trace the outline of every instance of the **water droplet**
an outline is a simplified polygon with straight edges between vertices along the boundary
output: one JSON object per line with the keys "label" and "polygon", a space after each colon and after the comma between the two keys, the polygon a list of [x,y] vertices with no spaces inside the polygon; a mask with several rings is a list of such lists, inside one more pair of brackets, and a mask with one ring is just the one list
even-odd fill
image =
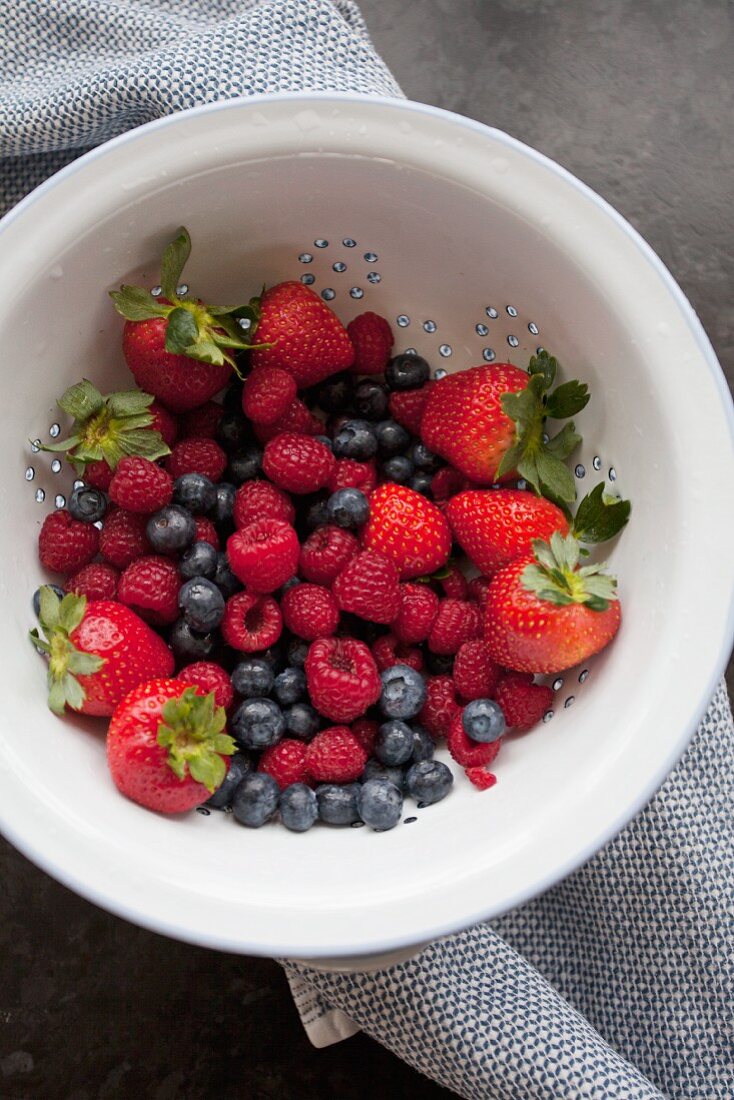
{"label": "water droplet", "polygon": [[575,696],[572,695],[567,697],[564,703],[564,708],[568,708],[572,706],[575,701]]}
{"label": "water droplet", "polygon": [[378,256],[375,252],[364,252],[364,260],[370,263],[374,263],[378,260]]}
{"label": "water droplet", "polygon": [[102,530],[103,524],[101,520],[97,520],[93,525],[99,530]]}
{"label": "water droplet", "polygon": [[78,489],[84,486],[85,482],[81,479],[75,479],[73,483],[73,489]]}
{"label": "water droplet", "polygon": [[188,284],[183,283],[176,287],[176,293],[178,297],[182,297],[186,295],[189,289]]}
{"label": "water droplet", "polygon": [[360,299],[364,296],[364,292],[362,288],[356,286],[349,289],[349,293],[352,298],[356,299]]}
{"label": "water droplet", "polygon": [[576,465],[575,470],[576,477],[581,478],[585,477],[586,471],[584,465],[580,463]]}
{"label": "water droplet", "polygon": [[580,683],[584,683],[587,679],[589,675],[589,669],[587,668],[580,672],[578,679]]}
{"label": "water droplet", "polygon": [[490,347],[483,348],[482,353],[484,360],[488,362],[492,362],[496,358],[496,354],[494,350]]}
{"label": "water droplet", "polygon": [[554,715],[554,710],[549,710],[544,713],[543,718],[543,722],[546,723],[552,719]]}
{"label": "water droplet", "polygon": [[300,281],[305,285],[312,285],[315,281],[315,277],[312,273],[308,273],[300,276]]}
{"label": "water droplet", "polygon": [[543,354],[545,350],[543,346],[537,346],[536,349],[536,354],[539,355]]}
{"label": "water droplet", "polygon": [[333,300],[336,296],[336,292],[331,288],[325,288],[321,293],[322,298],[327,301]]}
{"label": "water droplet", "polygon": [[448,376],[448,371],[442,368],[437,368],[434,372],[434,377],[436,380],[440,380]]}
{"label": "water droplet", "polygon": [[333,264],[332,268],[336,273],[341,273],[347,270],[347,266],[344,262],[338,261]]}
{"label": "water droplet", "polygon": [[488,306],[485,310],[486,315],[491,319],[497,319],[498,315],[498,311],[492,306]]}
{"label": "water droplet", "polygon": [[35,495],[36,502],[41,503],[45,500],[45,492],[43,488],[37,488]]}
{"label": "water droplet", "polygon": [[195,811],[203,816],[210,816],[211,810],[204,806],[198,806]]}
{"label": "water droplet", "polygon": [[351,828],[359,828],[364,826],[364,822],[360,821],[356,821],[356,822],[351,823]]}
{"label": "water droplet", "polygon": [[539,330],[537,326],[533,321],[528,324],[528,329],[531,334],[536,335],[538,334]]}
{"label": "water droplet", "polygon": [[396,317],[396,322],[399,327],[408,327],[410,323],[410,318],[406,315],[403,314]]}
{"label": "water droplet", "polygon": [[452,354],[452,347],[447,344],[443,344],[439,346],[439,354],[443,357],[450,357]]}
{"label": "water droplet", "polygon": [[[527,488],[527,481],[524,479],[518,479],[517,484],[517,489],[524,492]],[[498,488],[502,486],[498,486]]]}
{"label": "water droplet", "polygon": [[563,677],[559,677],[553,682],[552,687],[554,691],[558,691],[562,687],[564,682]]}
{"label": "water droplet", "polygon": [[507,341],[508,345],[515,348],[519,345],[519,339],[514,335],[507,335]]}
{"label": "water droplet", "polygon": [[59,437],[60,432],[60,425],[57,423],[53,423],[49,429],[49,435],[53,438]]}
{"label": "water droplet", "polygon": [[373,284],[378,284],[381,280],[381,276],[378,272],[372,271],[367,274],[367,281]]}
{"label": "water droplet", "polygon": [[313,254],[305,252],[298,255],[299,262],[306,264],[313,262]]}
{"label": "water droplet", "polygon": [[410,824],[415,822],[418,820],[416,816],[405,817],[403,824]]}
{"label": "water droplet", "polygon": [[35,439],[31,444],[31,449],[33,453],[38,453],[41,448],[41,443],[40,439]]}
{"label": "water droplet", "polygon": [[426,332],[431,333],[435,332],[437,328],[436,323],[432,320],[427,320],[423,322],[423,328]]}
{"label": "water droplet", "polygon": [[56,458],[56,459],[52,460],[51,465],[51,469],[54,474],[58,474],[61,471],[62,465],[60,460]]}
{"label": "water droplet", "polygon": [[355,247],[357,242],[353,239],[347,237],[342,240],[342,245],[347,248],[351,248]]}
{"label": "water droplet", "polygon": [[35,472],[34,467],[30,466],[26,468],[25,475],[25,479],[30,482],[35,478]]}
{"label": "water droplet", "polygon": [[517,317],[518,313],[517,309],[511,305],[506,305],[506,311],[510,317]]}
{"label": "water droplet", "polygon": [[238,318],[238,323],[239,327],[245,331],[250,330],[252,323],[251,319],[246,317]]}
{"label": "water droplet", "polygon": [[476,333],[481,336],[486,336],[489,331],[488,326],[482,323],[478,323],[475,327]]}
{"label": "water droplet", "polygon": [[152,297],[159,297],[162,293],[162,286],[157,285],[150,289]]}
{"label": "water droplet", "polygon": [[66,502],[65,496],[62,494],[56,494],[54,502],[57,509],[63,508],[65,506]]}
{"label": "water droplet", "polygon": [[602,463],[599,455],[593,457],[592,464],[595,471],[600,471]]}
{"label": "water droplet", "polygon": [[314,244],[316,248],[322,249],[328,247],[328,240],[322,238],[314,240]]}
{"label": "water droplet", "polygon": [[403,354],[410,355],[415,355],[417,354],[417,350],[413,347],[409,347],[404,350]]}
{"label": "water droplet", "polygon": [[610,481],[615,481],[617,477],[616,471],[614,467],[610,467],[608,472],[608,476]]}
{"label": "water droplet", "polygon": [[544,432],[542,435],[542,440],[544,444],[548,443],[550,438],[548,434]]}

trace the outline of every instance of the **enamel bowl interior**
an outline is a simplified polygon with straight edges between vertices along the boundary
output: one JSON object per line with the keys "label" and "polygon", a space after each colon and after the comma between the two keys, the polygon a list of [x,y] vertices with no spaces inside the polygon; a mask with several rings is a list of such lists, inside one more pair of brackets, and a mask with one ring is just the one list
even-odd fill
{"label": "enamel bowl interior", "polygon": [[[464,119],[411,103],[313,95],[262,97],[182,113],[119,138],[59,174],[5,219],[0,236],[0,342],[4,375],[2,629],[6,687],[0,757],[0,817],[4,833],[27,855],[74,890],[133,921],[186,940],[247,953],[320,957],[370,953],[422,941],[508,909],[552,885],[611,838],[652,794],[683,750],[720,673],[731,643],[733,510],[716,511],[734,484],[730,402],[712,351],[693,313],[660,261],[613,210],[563,170],[505,135]],[[190,229],[195,247],[185,277],[194,292],[215,302],[241,299],[278,280],[304,277],[347,320],[369,307],[391,319],[398,351],[413,347],[437,368],[460,369],[495,359],[524,365],[539,345],[558,356],[565,376],[589,381],[593,400],[576,421],[585,441],[573,459],[580,495],[602,480],[633,501],[632,523],[607,555],[619,579],[624,615],[620,636],[605,654],[558,677],[552,716],[537,731],[506,742],[496,763],[497,786],[480,794],[459,774],[451,796],[435,807],[404,810],[417,820],[386,833],[321,827],[297,836],[276,825],[250,832],[222,813],[169,818],[147,812],[116,794],[105,768],[103,732],[95,721],[55,719],[45,707],[43,666],[24,635],[32,621],[30,598],[41,577],[34,542],[46,509],[61,505],[72,484],[69,468],[29,445],[66,429],[54,398],[84,374],[104,390],[130,384],[120,351],[121,324],[105,293],[123,281],[154,286],[161,249],[181,223]],[[716,536],[701,540],[716,513]]]}

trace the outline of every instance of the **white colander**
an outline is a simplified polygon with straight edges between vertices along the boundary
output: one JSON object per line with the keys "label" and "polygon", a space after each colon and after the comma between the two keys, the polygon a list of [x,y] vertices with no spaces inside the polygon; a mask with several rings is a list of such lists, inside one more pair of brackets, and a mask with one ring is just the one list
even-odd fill
{"label": "white colander", "polygon": [[[79,160],[31,194],[0,226],[0,343],[3,375],[2,594],[3,715],[0,748],[0,817],[4,833],[33,860],[78,892],[136,922],[186,940],[247,953],[320,957],[370,953],[419,942],[505,910],[544,890],[588,858],[642,806],[680,755],[722,671],[732,640],[733,455],[731,402],[712,350],[694,314],[663,265],[619,215],[561,168],[500,132],[432,108],[398,101],[313,95],[261,97],[199,108],[135,130]],[[413,346],[437,368],[454,370],[497,359],[524,365],[539,345],[559,357],[565,376],[589,382],[593,400],[576,421],[585,442],[573,459],[580,495],[604,479],[633,501],[632,521],[608,556],[619,579],[624,621],[616,642],[602,656],[557,678],[552,719],[529,735],[507,740],[495,764],[498,784],[480,794],[459,774],[451,797],[431,808],[405,807],[408,822],[388,833],[320,827],[298,836],[275,824],[252,832],[220,813],[166,819],[119,797],[106,773],[103,722],[56,719],[46,708],[42,662],[24,636],[32,620],[30,597],[40,578],[35,539],[46,510],[63,504],[73,481],[68,465],[30,447],[65,429],[54,398],[84,374],[106,391],[130,384],[120,351],[121,323],[105,293],[122,282],[155,285],[161,250],[181,223],[190,229],[195,247],[185,276],[193,291],[213,301],[237,300],[281,279],[300,277],[328,299],[344,321],[370,307],[391,319],[400,351]]]}

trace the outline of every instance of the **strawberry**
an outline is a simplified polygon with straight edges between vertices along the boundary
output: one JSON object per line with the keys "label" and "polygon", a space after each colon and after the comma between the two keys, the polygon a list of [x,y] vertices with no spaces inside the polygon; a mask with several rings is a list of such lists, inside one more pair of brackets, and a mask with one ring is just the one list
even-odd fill
{"label": "strawberry", "polygon": [[435,381],[429,380],[421,388],[401,391],[395,391],[390,394],[388,405],[390,414],[395,421],[415,435],[420,435],[422,419],[430,393],[435,385]]}
{"label": "strawberry", "polygon": [[312,385],[352,365],[355,355],[354,349],[346,330],[332,310],[308,287],[296,281],[287,281],[269,288],[262,296],[257,334],[258,340],[270,346],[252,352],[252,364],[254,369],[266,366],[279,367],[292,375],[300,388]]}
{"label": "strawberry", "polygon": [[434,572],[446,564],[451,550],[451,532],[447,521],[439,509],[419,493],[407,487],[393,483],[387,483],[378,487],[369,497],[370,515],[361,535],[365,549],[379,551],[397,564],[401,581]]}
{"label": "strawberry", "polygon": [[51,587],[41,586],[39,622],[45,638],[36,630],[30,632],[31,642],[48,655],[49,707],[55,713],[62,715],[67,704],[72,710],[91,715],[109,716],[123,697],[144,681],[172,675],[174,665],[173,655],[160,637],[136,614],[120,603],[104,600],[88,602],[86,597],[68,594],[60,600]]}
{"label": "strawberry", "polygon": [[527,372],[509,363],[483,365],[449,375],[434,384],[425,405],[421,422],[421,437],[428,448],[443,457],[466,476],[480,485],[488,485],[511,473],[523,478],[539,493],[559,502],[572,503],[576,495],[574,479],[564,462],[581,440],[570,421],[552,440],[546,434],[546,419],[566,419],[583,409],[589,400],[587,386],[576,381],[567,382],[550,392],[557,370],[557,361],[545,352],[531,358]]}
{"label": "strawberry", "polygon": [[198,686],[188,686],[178,679],[158,678],[136,686],[120,703],[113,714],[107,736],[107,761],[114,784],[125,796],[147,808],[165,813],[184,812],[204,802],[221,784],[228,770],[227,757],[235,752],[235,742],[225,731],[226,715],[223,707],[216,705],[213,691],[207,694]]}
{"label": "strawberry", "polygon": [[517,558],[529,554],[534,538],[547,540],[556,529],[564,535],[568,533],[569,523],[561,509],[551,502],[530,492],[510,489],[478,490],[459,493],[450,500],[445,511],[455,538],[471,560],[483,573],[490,574]]}
{"label": "strawberry", "polygon": [[487,591],[485,637],[489,654],[496,663],[514,671],[536,673],[555,673],[575,665],[604,648],[616,634],[621,620],[620,604],[615,592],[616,579],[602,572],[602,564],[579,566],[580,547],[576,537],[555,532],[547,543],[535,539],[532,554],[519,559],[495,573]]}
{"label": "strawberry", "polygon": [[126,320],[123,332],[123,352],[126,362],[138,385],[156,396],[173,412],[184,412],[204,403],[226,385],[235,363],[230,351],[253,347],[246,340],[243,325],[252,330],[258,319],[258,300],[254,299],[244,306],[212,307],[177,292],[182,272],[191,250],[191,240],[186,228],[181,228],[175,240],[164,251],[161,266],[161,297],[155,297],[145,288],[125,285],[110,294],[116,309]]}

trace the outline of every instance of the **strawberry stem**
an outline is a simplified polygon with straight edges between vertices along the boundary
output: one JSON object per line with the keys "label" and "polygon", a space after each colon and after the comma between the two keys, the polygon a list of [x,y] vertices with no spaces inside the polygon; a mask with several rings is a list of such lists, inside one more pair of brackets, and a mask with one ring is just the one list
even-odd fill
{"label": "strawberry stem", "polygon": [[28,633],[32,644],[48,656],[48,703],[51,710],[58,715],[63,715],[66,704],[74,710],[80,710],[87,696],[76,675],[90,675],[98,671],[105,663],[104,658],[78,650],[71,640],[70,635],[83,620],[87,603],[86,597],[68,593],[61,600],[50,586],[41,586],[39,594],[40,599],[39,621],[44,637],[35,628]]}
{"label": "strawberry stem", "polygon": [[603,572],[606,567],[605,562],[579,567],[581,550],[577,539],[572,535],[563,536],[556,531],[547,542],[536,538],[532,544],[535,561],[527,565],[522,573],[523,586],[540,598],[559,606],[565,606],[574,603],[581,604],[595,611],[606,611],[611,601],[616,599],[616,578]]}
{"label": "strawberry stem", "polygon": [[226,766],[222,756],[232,755],[236,748],[234,740],[225,732],[226,714],[223,707],[215,705],[214,691],[205,696],[199,695],[194,687],[186,687],[180,696],[168,700],[162,709],[162,720],[158,725],[157,743],[167,750],[167,763],[177,777],[183,781],[189,773],[194,780],[205,785],[211,793],[220,785],[226,773]]}

